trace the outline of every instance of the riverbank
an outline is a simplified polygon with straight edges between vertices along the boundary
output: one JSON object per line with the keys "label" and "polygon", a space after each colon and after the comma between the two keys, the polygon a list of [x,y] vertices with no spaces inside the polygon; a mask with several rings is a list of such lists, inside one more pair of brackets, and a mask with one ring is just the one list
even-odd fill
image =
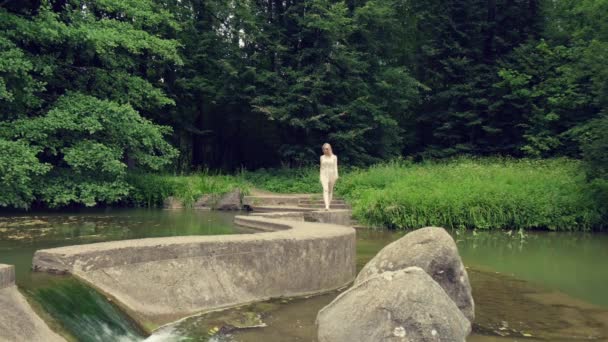
{"label": "riverbank", "polygon": [[[336,193],[348,201],[353,208],[354,216],[361,224],[399,229],[413,229],[425,226],[440,226],[452,229],[534,229],[563,231],[568,230],[577,231],[600,230],[608,226],[601,202],[595,199],[580,162],[572,159],[550,159],[544,160],[485,158],[460,158],[449,160],[417,163],[399,160],[362,168],[341,167],[341,177],[336,186]],[[242,171],[233,175],[216,174],[208,171],[184,175],[133,173],[127,176],[129,188],[123,199],[108,205],[134,207],[160,207],[168,197],[175,197],[186,207],[191,207],[204,195],[224,194],[238,189],[241,196],[256,192],[287,193],[321,193],[317,167],[289,169],[262,169],[255,171]]]}
{"label": "riverbank", "polygon": [[[465,228],[488,229],[496,228],[511,229],[584,230],[601,229],[605,224],[602,220],[600,204],[594,201],[579,161],[567,159],[556,159],[542,160],[489,158],[485,159],[460,158],[447,161],[416,163],[405,161],[395,161],[361,169],[347,169],[342,171],[335,191],[352,205],[355,218],[363,224],[401,229],[413,229],[426,226],[439,226],[455,229]],[[290,170],[262,171],[244,174],[244,178],[256,187],[278,192],[301,192],[317,193],[321,191],[316,168]]]}

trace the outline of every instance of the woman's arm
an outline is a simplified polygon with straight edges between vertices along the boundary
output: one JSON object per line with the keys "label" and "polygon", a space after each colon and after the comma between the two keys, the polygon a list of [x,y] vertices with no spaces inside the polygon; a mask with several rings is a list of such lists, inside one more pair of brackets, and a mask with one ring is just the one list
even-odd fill
{"label": "woman's arm", "polygon": [[336,179],[339,178],[338,169],[338,158],[339,157],[335,156],[335,169]]}
{"label": "woman's arm", "polygon": [[321,156],[320,158],[319,167],[320,173],[319,171],[320,178],[322,175],[322,168],[323,170],[322,159],[323,157]]}

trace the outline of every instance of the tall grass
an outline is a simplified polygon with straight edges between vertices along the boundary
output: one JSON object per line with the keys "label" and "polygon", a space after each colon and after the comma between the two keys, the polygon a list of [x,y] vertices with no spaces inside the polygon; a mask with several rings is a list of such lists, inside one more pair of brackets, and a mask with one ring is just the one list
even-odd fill
{"label": "tall grass", "polygon": [[[594,200],[579,161],[567,159],[540,160],[488,158],[484,159],[460,158],[447,161],[426,162],[416,164],[401,160],[389,162],[363,169],[340,169],[341,178],[336,185],[337,194],[346,198],[353,207],[355,217],[360,221],[368,224],[403,229],[415,228],[432,225],[450,228],[470,228],[487,229],[496,228],[515,229],[588,230],[602,226],[599,204]],[[244,171],[235,176],[211,174],[207,171],[186,176],[147,174],[133,174],[128,177],[132,188],[130,199],[135,205],[152,206],[160,205],[167,196],[176,196],[189,205],[205,194],[222,194],[238,188],[248,192],[251,187],[279,193],[321,193],[317,166],[309,168]]]}
{"label": "tall grass", "polygon": [[247,194],[251,185],[240,176],[236,176],[216,174],[212,174],[208,172],[200,172],[194,174],[181,176],[143,173],[136,173],[128,175],[128,181],[131,186],[130,196],[129,196],[131,204],[138,206],[145,206],[149,207],[161,205],[166,198],[170,196],[174,196],[181,200],[187,205],[191,205],[203,195],[208,194],[221,194],[229,192],[235,189],[239,189]]}
{"label": "tall grass", "polygon": [[279,193],[317,193],[323,191],[319,179],[319,171],[318,167],[306,167],[304,168],[291,168],[269,169],[261,169],[253,172],[245,170],[242,174],[243,177],[257,188]]}
{"label": "tall grass", "polygon": [[353,206],[355,217],[368,224],[402,228],[415,228],[432,225],[454,228],[477,228],[482,229],[499,228],[518,229],[541,228],[553,230],[589,230],[602,224],[597,205],[589,195],[588,187],[578,161],[563,159],[541,160],[483,159],[461,158],[449,161],[417,164],[397,161],[375,166],[367,169],[350,172],[338,185],[337,191],[348,199]]}

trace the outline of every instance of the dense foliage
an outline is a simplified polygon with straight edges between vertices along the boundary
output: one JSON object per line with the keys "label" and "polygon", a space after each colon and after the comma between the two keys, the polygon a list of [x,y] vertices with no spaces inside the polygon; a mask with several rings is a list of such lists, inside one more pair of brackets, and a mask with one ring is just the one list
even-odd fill
{"label": "dense foliage", "polygon": [[439,226],[453,228],[495,228],[518,229],[541,228],[553,230],[587,230],[601,226],[600,208],[589,195],[588,186],[580,169],[579,162],[566,159],[557,159],[544,161],[525,159],[520,160],[466,159],[461,158],[451,161],[417,164],[394,162],[375,166],[368,169],[352,172],[342,179],[338,191],[353,203],[354,215],[367,224],[400,228],[417,228],[425,226]]}
{"label": "dense foliage", "polygon": [[130,192],[126,181],[127,167],[157,170],[170,163],[178,152],[165,139],[171,132],[170,127],[160,126],[141,114],[146,113],[151,117],[165,106],[174,103],[154,83],[160,83],[157,73],[160,68],[181,65],[181,59],[177,51],[178,41],[162,38],[154,31],[158,28],[175,26],[172,16],[153,1],[137,1],[106,0],[102,1],[59,1],[51,2],[5,1],[0,12],[0,55],[0,141],[1,153],[0,182],[3,186],[0,204],[27,208],[34,200],[53,207],[77,203],[88,205],[119,200]]}
{"label": "dense foliage", "polygon": [[127,174],[161,170],[165,173],[208,169],[232,172],[239,169],[302,166],[316,163],[322,142],[331,142],[343,165],[368,165],[405,155],[420,160],[465,154],[584,158],[588,176],[597,198],[606,198],[605,117],[608,113],[608,20],[608,0],[238,0],[4,0],[0,5],[0,206],[29,207],[33,202],[53,206],[122,201],[136,193]]}
{"label": "dense foliage", "polygon": [[241,176],[214,174],[204,171],[185,176],[178,176],[154,173],[132,173],[127,177],[128,181],[131,186],[131,192],[127,201],[131,205],[150,207],[157,207],[163,205],[164,200],[171,196],[179,199],[183,202],[185,206],[191,206],[204,195],[213,194],[223,194],[238,189],[244,194],[248,193],[251,185]]}
{"label": "dense foliage", "polygon": [[[428,161],[421,163],[400,159],[363,168],[348,168],[341,171],[341,177],[336,186],[336,192],[353,206],[354,214],[360,222],[374,226],[408,229],[432,225],[456,229],[465,228],[489,229],[493,228],[520,229],[581,230],[600,229],[606,225],[603,202],[594,200],[594,196],[607,195],[605,182],[600,178],[594,178],[593,184],[588,183],[583,170],[592,159],[583,162],[564,158],[550,160],[499,158],[457,158],[440,161]],[[286,169],[262,170],[242,173],[243,179],[253,187],[281,193],[320,193],[317,168]]]}

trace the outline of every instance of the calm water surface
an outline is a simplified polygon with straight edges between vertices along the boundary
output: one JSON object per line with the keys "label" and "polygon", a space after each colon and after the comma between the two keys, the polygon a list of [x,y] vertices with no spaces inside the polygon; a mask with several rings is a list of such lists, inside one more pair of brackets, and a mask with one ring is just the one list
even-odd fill
{"label": "calm water surface", "polygon": [[[516,232],[453,232],[469,274],[476,303],[476,317],[475,333],[469,340],[476,342],[539,340],[551,341],[598,340],[608,337],[608,267],[604,264],[608,257],[608,235],[595,233],[528,233],[522,236]],[[18,286],[41,310],[52,326],[80,341],[142,341],[145,337],[129,320],[101,295],[70,277],[30,272],[33,253],[39,249],[68,245],[125,239],[185,235],[229,234],[247,232],[235,227],[232,222],[235,213],[184,210],[180,211],[128,209],[112,209],[62,213],[43,213],[0,216],[0,263],[16,264]],[[277,300],[189,319],[160,330],[147,339],[151,341],[314,341],[314,321],[317,311],[331,301],[338,292],[308,298]],[[403,236],[405,232],[359,230],[357,237],[357,265],[359,269],[385,245]]]}

